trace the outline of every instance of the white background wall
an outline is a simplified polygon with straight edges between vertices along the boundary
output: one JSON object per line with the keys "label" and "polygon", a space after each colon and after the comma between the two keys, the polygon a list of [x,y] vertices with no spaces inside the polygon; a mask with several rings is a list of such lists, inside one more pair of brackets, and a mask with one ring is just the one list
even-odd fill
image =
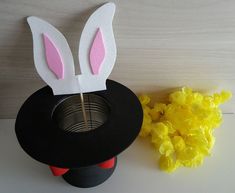
{"label": "white background wall", "polygon": [[[235,1],[230,0],[129,0],[114,1],[117,6],[117,10],[114,21],[114,31],[118,48],[118,56],[116,64],[110,78],[123,83],[137,93],[146,92],[153,93],[156,99],[163,100],[170,91],[182,86],[191,86],[197,90],[212,91],[222,88],[229,89],[235,93]],[[64,33],[72,49],[76,61],[77,46],[82,28],[86,20],[96,7],[106,2],[102,0],[28,0],[0,0],[0,118],[14,118],[19,108],[26,98],[35,91],[45,85],[36,72],[33,65],[32,40],[31,34],[25,20],[26,16],[35,15],[48,21]],[[234,112],[235,98],[224,107],[224,112],[229,113]]]}

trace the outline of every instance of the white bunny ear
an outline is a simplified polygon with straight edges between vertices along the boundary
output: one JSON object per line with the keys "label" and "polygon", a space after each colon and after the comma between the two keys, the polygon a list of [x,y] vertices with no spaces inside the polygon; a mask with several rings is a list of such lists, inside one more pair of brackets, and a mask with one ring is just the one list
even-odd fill
{"label": "white bunny ear", "polygon": [[29,24],[32,32],[33,38],[34,61],[36,69],[38,73],[45,82],[52,88],[55,95],[62,94],[66,94],[79,93],[80,89],[77,77],[75,76],[74,63],[71,51],[67,42],[65,38],[58,30],[48,23],[36,17],[32,16],[27,18]]}
{"label": "white bunny ear", "polygon": [[87,22],[82,32],[80,41],[79,46],[79,53],[78,53],[81,72],[82,73],[79,77],[79,81],[81,89],[81,92],[88,92],[102,90],[106,90],[106,85],[105,83],[112,70],[115,63],[117,51],[113,32],[112,23],[115,11],[115,3],[107,3],[106,4],[97,9],[90,17]]}

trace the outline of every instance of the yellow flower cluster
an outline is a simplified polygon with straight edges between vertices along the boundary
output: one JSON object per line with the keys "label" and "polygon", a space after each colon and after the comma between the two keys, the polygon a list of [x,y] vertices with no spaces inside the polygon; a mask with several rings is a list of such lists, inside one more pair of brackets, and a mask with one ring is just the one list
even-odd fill
{"label": "yellow flower cluster", "polygon": [[179,91],[176,91],[169,95],[169,104],[159,103],[155,103],[152,107],[150,104],[150,97],[146,95],[139,96],[139,99],[142,105],[144,117],[141,131],[139,135],[142,137],[149,137],[156,150],[160,153],[159,168],[167,172],[174,172],[179,166],[192,167],[196,167],[202,164],[204,157],[210,155],[210,153],[215,141],[215,137],[213,135],[214,128],[219,127],[222,121],[222,114],[219,105],[227,101],[232,97],[232,93],[228,91],[223,91],[220,93],[216,93],[210,96],[202,94],[198,92],[194,92],[189,88],[183,88]]}

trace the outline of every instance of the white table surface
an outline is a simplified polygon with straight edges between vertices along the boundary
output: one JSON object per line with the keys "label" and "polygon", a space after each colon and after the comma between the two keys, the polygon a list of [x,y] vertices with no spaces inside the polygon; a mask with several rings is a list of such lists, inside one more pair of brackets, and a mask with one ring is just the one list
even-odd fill
{"label": "white table surface", "polygon": [[206,158],[205,163],[200,167],[196,169],[188,169],[182,168],[171,174],[166,174],[158,170],[154,157],[153,150],[149,144],[145,140],[138,139],[124,152],[118,158],[118,165],[113,175],[104,183],[97,187],[86,189],[82,189],[71,186],[64,181],[61,177],[53,177],[47,166],[36,161],[29,157],[20,147],[16,139],[14,128],[14,120],[0,120],[0,193],[72,193],[76,192],[85,193],[158,193],[168,193],[172,192],[187,193],[235,193],[235,156],[234,152],[235,142],[235,114],[225,114],[222,127],[216,130],[216,136],[217,138],[212,157]]}

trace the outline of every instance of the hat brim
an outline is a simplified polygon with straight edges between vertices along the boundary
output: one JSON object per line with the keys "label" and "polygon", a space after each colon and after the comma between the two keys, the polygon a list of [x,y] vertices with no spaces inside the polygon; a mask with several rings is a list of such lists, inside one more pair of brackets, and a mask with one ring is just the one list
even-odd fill
{"label": "hat brim", "polygon": [[28,98],[22,106],[17,116],[15,127],[16,134],[21,147],[33,158],[43,163],[63,168],[76,168],[88,166],[103,162],[117,155],[124,150],[134,141],[138,134],[142,124],[143,114],[141,106],[137,97],[131,90],[117,82],[110,80],[106,80],[107,90],[95,92],[92,93],[102,97],[107,100],[110,106],[110,113],[106,122],[96,129],[87,132],[73,133],[70,134],[60,129],[52,119],[52,114],[53,110],[58,103],[71,95],[64,95],[54,96],[50,87],[47,86],[37,91]]}

